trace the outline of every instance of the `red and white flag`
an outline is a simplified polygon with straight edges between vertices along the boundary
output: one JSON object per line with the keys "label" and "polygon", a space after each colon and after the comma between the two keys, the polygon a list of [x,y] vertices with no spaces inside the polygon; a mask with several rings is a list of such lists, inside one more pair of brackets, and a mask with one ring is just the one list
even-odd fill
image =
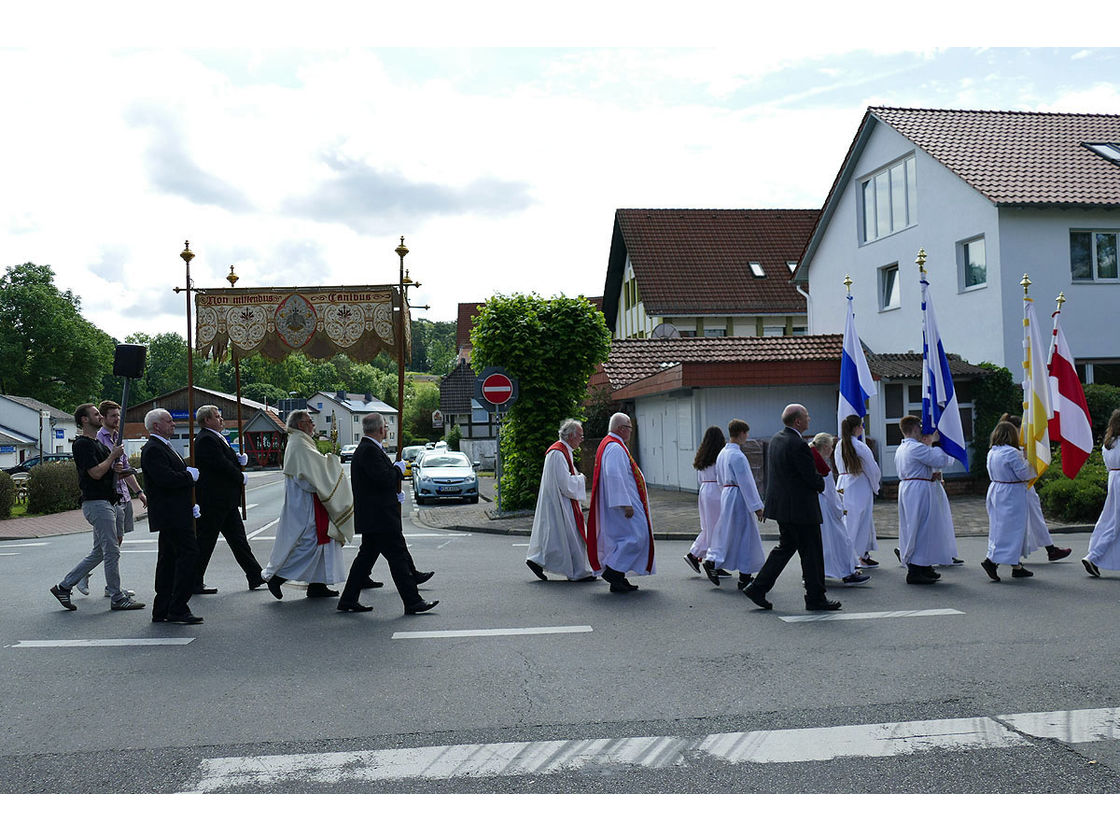
{"label": "red and white flag", "polygon": [[1049,422],[1049,435],[1052,441],[1061,441],[1062,471],[1069,478],[1074,478],[1092,452],[1093,444],[1090,417],[1083,389],[1074,365],[1074,359],[1059,324],[1060,310],[1053,313],[1053,327],[1049,367],[1049,377],[1053,415]]}

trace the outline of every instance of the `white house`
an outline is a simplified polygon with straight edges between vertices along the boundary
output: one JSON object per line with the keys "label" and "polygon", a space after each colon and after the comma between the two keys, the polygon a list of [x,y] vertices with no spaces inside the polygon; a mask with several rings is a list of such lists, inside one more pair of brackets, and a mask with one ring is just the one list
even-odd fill
{"label": "white house", "polygon": [[[1115,323],[1120,304],[1117,251],[1120,234],[1120,116],[871,107],[867,110],[831,189],[794,278],[809,288],[808,323],[810,333],[841,333],[845,314],[844,275],[850,275],[860,338],[872,352],[884,355],[921,351],[920,275],[914,259],[921,248],[927,253],[926,268],[944,347],[972,363],[993,362],[1020,374],[1022,358],[1023,275],[1028,273],[1038,316],[1048,320],[1059,291],[1066,295],[1061,320],[1084,381],[1120,385],[1120,350]],[[885,441],[884,475],[893,475],[893,450],[899,439],[894,415],[921,407],[912,377],[887,378],[870,411],[870,435]],[[1039,330],[1048,337],[1049,320]]]}
{"label": "white house", "polygon": [[397,410],[380,400],[375,399],[371,394],[352,394],[340,391],[332,393],[320,391],[307,399],[308,409],[314,409],[311,414],[315,424],[316,434],[328,437],[333,426],[337,428],[339,446],[360,442],[362,435],[361,418],[367,413],[378,412],[386,419],[387,433],[384,443],[387,450],[395,451],[397,447]]}
{"label": "white house", "polygon": [[73,415],[33,398],[8,395],[0,395],[0,469],[14,466],[44,451],[48,453],[67,453],[72,451],[72,443],[78,432]]}

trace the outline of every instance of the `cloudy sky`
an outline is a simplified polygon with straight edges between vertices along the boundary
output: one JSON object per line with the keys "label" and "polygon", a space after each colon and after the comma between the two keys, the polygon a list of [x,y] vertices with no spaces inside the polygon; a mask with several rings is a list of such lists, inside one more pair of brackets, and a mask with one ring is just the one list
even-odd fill
{"label": "cloudy sky", "polygon": [[[616,207],[815,208],[821,205],[867,105],[1120,113],[1120,50],[1094,46],[1025,47],[993,16],[986,29],[962,32],[956,20],[942,20],[940,30],[863,26],[848,20],[829,30],[831,6],[799,5],[795,14],[695,16],[642,27],[619,15],[595,18],[596,4],[574,4],[563,21],[520,21],[495,35],[492,17],[455,14],[401,17],[372,2],[344,15],[345,5],[297,6],[274,2],[257,18],[206,3],[167,20],[129,18],[125,26],[78,5],[61,32],[48,12],[32,12],[0,38],[0,267],[29,261],[53,265],[60,285],[81,294],[86,317],[119,339],[134,331],[184,331],[184,301],[170,290],[183,281],[182,244],[191,240],[194,281],[220,286],[233,263],[243,286],[395,283],[399,236],[406,236],[410,275],[423,284],[411,297],[435,320],[454,319],[457,303],[511,290],[594,295],[601,292]],[[929,46],[970,37],[977,43],[994,43],[983,31],[1001,33],[996,46]],[[696,12],[718,8],[702,2],[687,7]]]}

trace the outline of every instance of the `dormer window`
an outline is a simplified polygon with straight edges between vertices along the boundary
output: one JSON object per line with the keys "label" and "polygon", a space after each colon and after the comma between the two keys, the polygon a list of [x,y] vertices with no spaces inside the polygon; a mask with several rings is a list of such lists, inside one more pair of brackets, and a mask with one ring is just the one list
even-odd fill
{"label": "dormer window", "polygon": [[1113,163],[1120,164],[1120,143],[1084,143],[1082,145]]}
{"label": "dormer window", "polygon": [[787,261],[787,266],[791,274],[795,273],[799,264],[795,261]]}
{"label": "dormer window", "polygon": [[764,278],[766,275],[761,263],[753,261],[749,263],[749,265],[753,276],[757,278]]}

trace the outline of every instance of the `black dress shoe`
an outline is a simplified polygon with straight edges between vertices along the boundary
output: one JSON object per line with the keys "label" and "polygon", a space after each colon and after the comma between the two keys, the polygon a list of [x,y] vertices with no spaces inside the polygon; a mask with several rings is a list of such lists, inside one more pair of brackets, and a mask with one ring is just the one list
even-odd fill
{"label": "black dress shoe", "polygon": [[834,611],[842,609],[840,601],[825,600],[810,602],[806,600],[806,611]]}
{"label": "black dress shoe", "polygon": [[255,580],[249,580],[248,585],[249,590],[255,590],[263,586],[267,586],[267,582],[261,577],[259,577]]}
{"label": "black dress shoe", "polygon": [[166,616],[155,616],[153,615],[151,619],[152,623],[166,623],[168,619]]}
{"label": "black dress shoe", "polygon": [[422,601],[406,606],[404,610],[406,615],[414,615],[428,611],[438,605],[439,601]]}
{"label": "black dress shoe", "polygon": [[380,588],[384,586],[383,582],[373,580],[372,578],[367,578],[362,584],[361,589],[367,589]]}
{"label": "black dress shoe", "polygon": [[716,586],[720,586],[720,580],[715,568],[714,563],[706,560],[703,563],[703,569],[709,580]]}
{"label": "black dress shoe", "polygon": [[907,572],[906,581],[907,584],[922,585],[931,585],[937,583],[937,579],[930,576],[922,571],[917,571],[923,567],[911,566]]}
{"label": "black dress shoe", "polygon": [[526,560],[526,564],[536,577],[543,581],[547,581],[548,579],[544,572],[543,566],[531,560]]}
{"label": "black dress shoe", "polygon": [[772,610],[773,604],[767,600],[762,593],[758,592],[752,584],[743,589],[743,594],[747,597],[759,607],[764,610]]}
{"label": "black dress shoe", "polygon": [[278,576],[274,576],[267,580],[267,586],[270,592],[276,599],[281,600],[283,599],[283,594],[280,586],[287,580]]}
{"label": "black dress shoe", "polygon": [[425,572],[416,572],[413,576],[414,582],[418,585],[425,583],[433,577],[435,573],[434,571],[427,571]]}
{"label": "black dress shoe", "polygon": [[1033,573],[1020,564],[1019,566],[1013,567],[1011,573],[1013,578],[1022,578],[1033,577]]}
{"label": "black dress shoe", "polygon": [[997,564],[993,563],[989,558],[985,558],[981,563],[982,567],[992,581],[996,582],[1000,581]]}
{"label": "black dress shoe", "polygon": [[188,625],[194,625],[203,623],[203,618],[189,613],[181,616],[168,616],[165,620],[169,623]]}
{"label": "black dress shoe", "polygon": [[374,609],[370,606],[366,606],[359,603],[350,604],[344,603],[340,601],[337,606],[337,610],[344,612],[368,612]]}
{"label": "black dress shoe", "polygon": [[331,589],[324,583],[312,583],[308,585],[307,593],[307,597],[311,598],[326,597],[335,597],[339,595],[339,591]]}
{"label": "black dress shoe", "polygon": [[632,584],[624,578],[610,583],[609,591],[615,593],[627,593],[637,591],[639,587]]}
{"label": "black dress shoe", "polygon": [[216,594],[218,590],[216,588],[208,587],[203,586],[194,590],[193,595],[203,595]]}

